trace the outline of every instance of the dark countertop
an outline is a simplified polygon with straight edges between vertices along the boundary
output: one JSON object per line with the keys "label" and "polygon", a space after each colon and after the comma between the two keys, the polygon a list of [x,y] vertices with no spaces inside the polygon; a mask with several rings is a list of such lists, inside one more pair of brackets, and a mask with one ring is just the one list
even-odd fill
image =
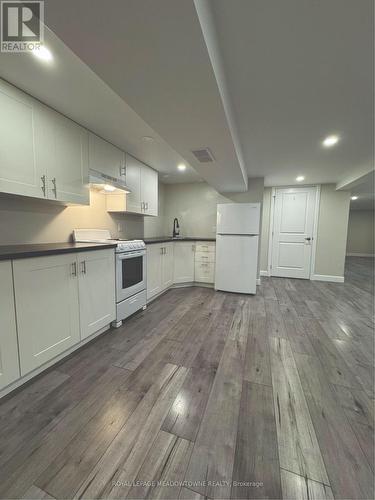
{"label": "dark countertop", "polygon": [[174,238],[167,236],[159,236],[161,237],[145,238],[144,239],[145,244],[160,243],[170,242],[177,241],[204,241],[215,242],[216,238],[194,237],[188,237]]}
{"label": "dark countertop", "polygon": [[51,255],[94,250],[98,249],[115,248],[116,244],[74,243],[66,243],[27,244],[15,245],[0,245],[0,260],[7,260]]}

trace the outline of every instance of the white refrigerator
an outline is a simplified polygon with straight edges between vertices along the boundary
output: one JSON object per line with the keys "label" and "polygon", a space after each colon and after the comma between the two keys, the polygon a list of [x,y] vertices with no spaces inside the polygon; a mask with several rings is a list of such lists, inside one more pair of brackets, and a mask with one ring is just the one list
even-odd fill
{"label": "white refrigerator", "polygon": [[228,204],[217,204],[216,262],[215,283],[215,289],[225,291],[249,294],[256,294],[256,285],[258,262],[259,232],[260,220],[260,203],[228,203]]}

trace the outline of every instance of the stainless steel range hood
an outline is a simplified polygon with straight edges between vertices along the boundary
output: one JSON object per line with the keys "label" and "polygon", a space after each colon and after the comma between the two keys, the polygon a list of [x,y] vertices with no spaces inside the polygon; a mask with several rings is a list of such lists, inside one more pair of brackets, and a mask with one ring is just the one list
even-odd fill
{"label": "stainless steel range hood", "polygon": [[93,169],[89,169],[89,184],[93,187],[109,194],[116,191],[120,190],[129,194],[131,191],[126,184],[124,180],[110,176],[108,175]]}

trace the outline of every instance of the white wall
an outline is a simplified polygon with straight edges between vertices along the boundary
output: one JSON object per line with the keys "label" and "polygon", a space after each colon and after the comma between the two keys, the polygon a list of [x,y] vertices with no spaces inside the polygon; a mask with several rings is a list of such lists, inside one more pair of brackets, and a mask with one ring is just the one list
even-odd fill
{"label": "white wall", "polygon": [[264,189],[263,201],[262,220],[261,244],[260,253],[260,269],[265,272],[267,272],[268,266],[268,255],[269,241],[270,219],[271,206],[272,194],[272,188],[268,187]]}
{"label": "white wall", "polygon": [[[343,191],[336,191],[334,184],[326,184],[321,186],[321,194],[317,235],[317,242],[315,266],[314,274],[339,277],[344,276],[346,245],[348,221],[350,197],[350,193]],[[271,188],[265,188],[263,199],[263,219],[261,245],[261,271],[267,271],[268,263],[269,231],[271,199]]]}
{"label": "white wall", "polygon": [[350,210],[349,215],[347,245],[346,249],[347,255],[357,254],[362,255],[374,255],[374,210]]}
{"label": "white wall", "polygon": [[316,253],[315,268],[315,275],[323,275],[343,277],[344,275],[348,223],[350,200],[350,193],[345,191],[336,191],[334,184],[326,184],[321,186],[321,193],[320,202]]}
{"label": "white wall", "polygon": [[216,206],[218,203],[237,202],[256,202],[263,203],[263,196],[264,182],[263,178],[250,178],[248,191],[241,193],[226,193],[223,195],[219,193],[205,182],[199,183],[194,183],[165,185],[165,211],[164,232],[168,235],[172,234],[173,224],[173,220],[176,216],[180,221],[181,235],[196,237],[214,237],[216,232]]}

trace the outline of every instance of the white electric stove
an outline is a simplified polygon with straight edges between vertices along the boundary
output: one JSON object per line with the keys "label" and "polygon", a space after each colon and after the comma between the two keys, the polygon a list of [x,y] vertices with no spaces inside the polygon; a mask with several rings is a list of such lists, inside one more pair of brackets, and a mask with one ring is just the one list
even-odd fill
{"label": "white electric stove", "polygon": [[121,326],[123,320],[141,308],[145,309],[147,297],[146,288],[146,244],[141,240],[130,240],[112,239],[109,230],[93,229],[75,229],[73,232],[73,241],[78,242],[107,243],[115,243],[117,246],[115,250],[116,260],[116,320],[112,325],[116,327]]}

